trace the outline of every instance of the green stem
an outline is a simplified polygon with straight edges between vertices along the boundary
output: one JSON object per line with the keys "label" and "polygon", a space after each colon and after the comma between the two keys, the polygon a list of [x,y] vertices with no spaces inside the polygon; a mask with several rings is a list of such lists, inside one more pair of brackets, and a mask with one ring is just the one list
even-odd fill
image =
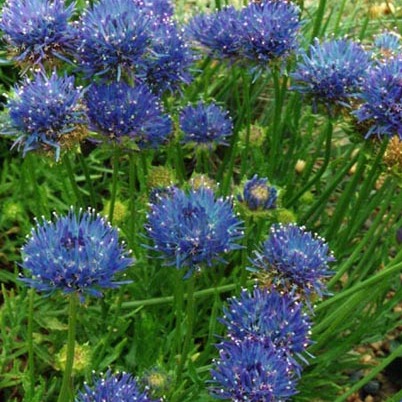
{"label": "green stem", "polygon": [[246,131],[245,144],[244,148],[242,152],[241,158],[240,177],[242,177],[246,174],[247,168],[249,165],[249,158],[250,138],[251,116],[250,97],[251,81],[249,76],[242,69],[243,93],[243,107],[245,111],[245,117]]}
{"label": "green stem", "polygon": [[29,292],[28,317],[27,339],[28,355],[29,377],[29,393],[28,398],[29,400],[33,399],[35,392],[35,372],[34,359],[33,336],[33,326],[34,304],[35,293],[34,289],[30,289]]}
{"label": "green stem", "polygon": [[320,31],[322,22],[324,17],[324,13],[326,8],[326,0],[320,0],[318,8],[316,14],[313,29],[311,36],[311,42],[313,42],[315,38],[319,36]]}
{"label": "green stem", "polygon": [[120,161],[120,149],[116,146],[113,158],[113,163],[112,184],[111,197],[110,201],[109,214],[109,220],[112,225],[113,222],[113,218],[116,198],[117,190],[118,177],[119,173]]}
{"label": "green stem", "polygon": [[71,162],[68,154],[63,155],[63,160],[67,175],[70,181],[76,200],[76,201],[82,208],[84,205],[82,195],[76,181]]}
{"label": "green stem", "polygon": [[67,353],[65,370],[64,370],[61,390],[58,398],[58,402],[69,402],[73,400],[72,378],[72,374],[74,361],[75,339],[76,329],[77,313],[78,301],[78,295],[75,293],[71,293],[69,299],[68,333],[67,344]]}
{"label": "green stem", "polygon": [[88,166],[86,160],[86,159],[80,151],[78,155],[81,166],[83,170],[87,186],[89,191],[90,197],[91,207],[96,208],[96,198],[92,180],[91,179]]}

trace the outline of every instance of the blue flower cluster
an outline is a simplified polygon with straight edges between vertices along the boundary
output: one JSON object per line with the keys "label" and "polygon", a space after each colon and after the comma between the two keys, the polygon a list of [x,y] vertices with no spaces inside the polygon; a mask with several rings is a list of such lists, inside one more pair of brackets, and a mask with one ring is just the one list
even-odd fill
{"label": "blue flower cluster", "polygon": [[272,284],[288,292],[305,297],[307,302],[312,294],[315,293],[320,297],[326,293],[325,279],[332,275],[331,271],[328,264],[335,259],[330,251],[327,243],[321,238],[307,231],[304,227],[300,227],[295,224],[284,225],[280,224],[271,227],[269,238],[264,242],[261,250],[255,252],[255,257],[252,261],[254,265],[250,269],[267,275]]}
{"label": "blue flower cluster", "polygon": [[174,266],[178,269],[185,267],[189,268],[187,275],[198,269],[203,265],[211,266],[218,260],[222,261],[221,255],[241,247],[236,242],[243,237],[242,223],[235,215],[229,200],[220,198],[216,199],[213,190],[203,187],[196,190],[192,189],[187,193],[177,188],[173,188],[170,194],[160,198],[158,202],[151,205],[151,210],[148,216],[148,221],[146,228],[149,237],[153,240],[154,244],[152,248],[164,258],[169,266]]}
{"label": "blue flower cluster", "polygon": [[54,149],[57,161],[60,156],[61,143],[72,137],[75,132],[82,130],[82,125],[86,123],[86,116],[81,104],[82,90],[74,86],[74,77],[65,76],[60,78],[54,71],[49,78],[45,73],[39,72],[31,79],[26,79],[21,87],[16,88],[15,97],[8,102],[8,106],[10,118],[10,127],[2,133],[18,135],[13,146],[23,147],[23,156],[29,151],[40,149],[45,150]]}
{"label": "blue flower cluster", "polygon": [[144,85],[139,85],[132,87],[122,81],[108,85],[102,84],[92,86],[85,96],[90,129],[101,134],[111,140],[121,141],[127,138],[131,139],[141,148],[146,148],[155,147],[165,142],[172,129],[172,123],[170,117],[164,114],[158,98],[150,92],[148,88]]}
{"label": "blue flower cluster", "polygon": [[4,5],[0,19],[0,28],[4,33],[3,38],[15,55],[16,61],[34,64],[43,62],[55,56],[64,59],[64,54],[69,53],[72,49],[73,31],[69,23],[74,12],[75,2],[66,7],[64,0],[8,0]]}
{"label": "blue flower cluster", "polygon": [[366,138],[373,136],[382,137],[392,137],[396,134],[402,140],[402,56],[395,58],[391,58],[376,66],[371,69],[369,76],[364,85],[360,96],[362,103],[360,107],[353,113],[356,117],[359,123],[368,123],[369,128],[366,134]]}
{"label": "blue flower cluster", "polygon": [[112,374],[109,369],[106,374],[97,378],[94,378],[94,384],[91,388],[88,384],[84,385],[84,391],[80,391],[75,398],[75,402],[144,402],[157,402],[159,401],[149,398],[147,390],[141,391],[135,379],[129,373],[120,373]]}
{"label": "blue flower cluster", "polygon": [[250,2],[249,5],[240,10],[230,7],[225,8],[212,14],[199,15],[193,18],[189,23],[186,30],[188,37],[196,44],[207,50],[212,57],[221,58],[229,58],[233,61],[248,59],[264,67],[271,63],[285,58],[294,51],[298,43],[298,34],[300,27],[299,15],[300,11],[294,3],[284,0],[268,0],[260,2]]}
{"label": "blue flower cluster", "polygon": [[375,50],[379,53],[380,56],[387,59],[388,58],[402,53],[402,43],[401,36],[396,32],[390,31],[386,31],[374,37],[373,45]]}
{"label": "blue flower cluster", "polygon": [[292,88],[295,90],[312,98],[314,107],[321,102],[329,107],[333,105],[337,105],[348,106],[351,98],[356,98],[358,92],[367,76],[367,72],[371,64],[370,57],[370,53],[366,52],[359,44],[352,41],[343,39],[337,40],[332,40],[321,43],[317,39],[314,44],[310,46],[309,52],[301,51],[295,71],[290,74],[294,82]]}
{"label": "blue flower cluster", "polygon": [[22,267],[31,272],[31,277],[24,277],[20,279],[37,290],[50,293],[59,290],[66,294],[77,293],[82,300],[86,295],[101,296],[100,288],[114,288],[126,282],[113,282],[113,276],[127,269],[133,262],[125,248],[124,244],[120,244],[118,232],[102,217],[92,210],[75,212],[72,207],[68,214],[60,217],[56,215],[54,222],[45,220],[32,229],[31,235],[22,249],[23,260]]}
{"label": "blue flower cluster", "polygon": [[238,198],[240,201],[245,203],[250,210],[267,210],[276,208],[277,195],[277,191],[275,187],[268,185],[268,178],[259,178],[258,175],[254,175],[252,179],[248,180],[244,185],[243,196]]}
{"label": "blue flower cluster", "polygon": [[216,144],[227,145],[226,139],[233,134],[233,124],[228,112],[224,110],[214,103],[206,104],[200,101],[197,105],[185,107],[180,114],[179,119],[180,127],[184,134],[183,143],[195,143],[199,145],[206,145],[210,146]]}

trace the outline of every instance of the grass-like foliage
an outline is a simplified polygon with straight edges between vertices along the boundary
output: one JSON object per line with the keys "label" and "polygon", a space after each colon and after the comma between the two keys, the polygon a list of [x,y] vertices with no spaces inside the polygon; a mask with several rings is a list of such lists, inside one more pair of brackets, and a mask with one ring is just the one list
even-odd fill
{"label": "grass-like foliage", "polygon": [[209,402],[356,401],[361,400],[401,402],[400,366],[402,358],[401,315],[402,291],[402,7],[396,1],[274,0],[244,1],[170,0],[1,0],[0,85],[2,92],[0,119],[0,400],[10,402]]}

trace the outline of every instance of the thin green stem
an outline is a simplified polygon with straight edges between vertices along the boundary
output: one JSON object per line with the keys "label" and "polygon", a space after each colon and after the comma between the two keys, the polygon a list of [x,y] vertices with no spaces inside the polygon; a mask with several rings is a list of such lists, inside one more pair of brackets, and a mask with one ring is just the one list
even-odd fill
{"label": "thin green stem", "polygon": [[68,154],[65,154],[63,157],[64,166],[71,185],[76,199],[76,202],[83,208],[84,204],[81,192],[77,184],[72,166],[71,161]]}
{"label": "thin green stem", "polygon": [[323,19],[324,19],[324,15],[326,7],[326,0],[320,0],[316,14],[313,28],[311,36],[311,42],[313,42],[315,38],[319,36]]}
{"label": "thin green stem", "polygon": [[58,398],[58,402],[68,402],[72,401],[73,397],[73,392],[72,375],[74,360],[75,342],[77,317],[78,297],[77,293],[71,293],[69,297],[68,329],[67,346],[67,351],[66,364],[63,376],[61,390]]}
{"label": "thin green stem", "polygon": [[86,159],[80,151],[78,155],[79,160],[84,173],[86,183],[90,196],[91,207],[96,208],[96,198],[93,183],[90,176],[89,169],[87,164]]}
{"label": "thin green stem", "polygon": [[117,191],[117,187],[118,179],[120,164],[120,149],[116,146],[113,158],[113,163],[112,184],[111,195],[109,211],[109,220],[111,224],[113,223],[114,211]]}
{"label": "thin green stem", "polygon": [[34,303],[35,293],[34,289],[29,289],[28,308],[27,344],[28,350],[28,356],[29,378],[29,390],[28,399],[32,400],[35,393],[35,364],[34,359],[33,336],[33,325],[34,307]]}

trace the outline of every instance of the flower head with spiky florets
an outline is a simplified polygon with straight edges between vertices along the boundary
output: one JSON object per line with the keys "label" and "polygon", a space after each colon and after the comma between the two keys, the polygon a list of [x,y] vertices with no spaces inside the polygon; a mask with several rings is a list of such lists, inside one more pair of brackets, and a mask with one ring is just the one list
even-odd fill
{"label": "flower head with spiky florets", "polygon": [[101,296],[100,289],[109,288],[115,288],[126,282],[114,282],[113,278],[115,274],[123,271],[133,264],[133,259],[129,257],[129,252],[125,250],[125,245],[118,242],[118,231],[114,228],[101,216],[97,214],[92,210],[84,211],[80,209],[77,213],[72,207],[66,216],[54,216],[54,221],[48,221],[38,222],[36,227],[32,229],[31,235],[22,249],[23,260],[22,267],[31,272],[31,278],[25,277],[20,279],[37,290],[52,293],[59,290],[66,294],[77,293],[81,299],[88,295]]}
{"label": "flower head with spiky florets", "polygon": [[321,296],[326,293],[326,287],[324,283],[324,279],[331,276],[332,272],[329,268],[328,263],[335,260],[329,249],[328,244],[321,238],[307,231],[304,227],[300,227],[295,224],[289,224],[285,225],[279,224],[271,227],[269,238],[264,242],[261,250],[255,252],[255,257],[252,261],[254,266],[249,270],[258,272],[269,277],[269,281],[279,288],[291,293],[305,297],[308,301],[311,294],[314,292]]}
{"label": "flower head with spiky florets", "polygon": [[396,56],[401,53],[402,49],[402,43],[401,36],[396,32],[391,31],[387,31],[375,36],[373,43],[374,49],[378,51],[380,56],[387,58],[394,56]]}
{"label": "flower head with spiky florets", "polygon": [[123,75],[133,79],[137,70],[144,64],[143,57],[151,41],[150,23],[152,18],[146,11],[132,0],[102,0],[90,9],[85,11],[78,25],[77,42],[77,56],[79,65],[86,77],[101,76],[106,79],[119,80]]}
{"label": "flower head with spiky florets", "polygon": [[172,19],[174,12],[174,7],[171,0],[134,0],[135,3],[140,7],[150,12],[155,19],[161,22],[164,22]]}
{"label": "flower head with spiky florets", "polygon": [[226,341],[217,345],[220,354],[219,359],[214,359],[214,367],[211,371],[212,381],[211,393],[215,398],[229,400],[236,402],[283,402],[296,393],[295,387],[297,380],[292,370],[292,364],[278,352],[275,346],[259,340],[246,339],[242,341]]}
{"label": "flower head with spiky florets", "polygon": [[311,343],[310,336],[311,322],[308,315],[302,311],[303,305],[288,294],[284,294],[280,293],[274,289],[261,288],[255,287],[251,294],[245,289],[243,289],[240,296],[229,299],[227,307],[224,307],[224,316],[220,321],[226,326],[228,337],[233,340],[256,339],[263,341],[271,342],[289,358],[295,355],[301,355]]}
{"label": "flower head with spiky florets", "polygon": [[74,402],[155,402],[160,402],[160,400],[151,399],[148,395],[148,389],[140,390],[137,381],[129,374],[125,372],[113,374],[108,370],[106,374],[98,377],[94,377],[94,384],[91,388],[86,382],[84,385],[84,391],[80,391],[76,397]]}
{"label": "flower head with spiky florets", "polygon": [[246,7],[241,10],[240,17],[242,26],[241,37],[242,46],[241,49],[242,56],[264,66],[269,63],[284,59],[296,49],[298,45],[298,37],[300,26],[300,10],[295,4],[290,1],[284,0],[266,0],[259,3],[252,2]]}
{"label": "flower head with spiky florets", "polygon": [[370,127],[365,137],[368,138],[374,135],[378,137],[392,137],[397,134],[402,140],[402,57],[389,59],[385,62],[373,68],[370,72],[369,77],[364,85],[360,96],[363,102],[359,109],[353,113],[357,118],[358,122],[368,124]]}
{"label": "flower head with spiky florets", "polygon": [[363,49],[358,43],[344,39],[338,40],[331,40],[320,44],[317,38],[310,48],[309,53],[302,51],[295,72],[290,74],[293,79],[293,89],[312,98],[314,108],[317,103],[322,103],[328,107],[335,105],[348,106],[350,98],[355,98],[367,75],[367,71],[371,65],[370,58],[370,54]]}
{"label": "flower head with spiky florets", "polygon": [[190,21],[185,29],[186,34],[190,41],[204,49],[211,57],[221,59],[219,58],[237,59],[241,48],[241,35],[242,27],[239,16],[239,11],[232,6],[228,6],[214,13],[197,15]]}
{"label": "flower head with spiky florets", "polygon": [[220,255],[241,247],[236,243],[244,234],[241,227],[242,223],[234,214],[230,200],[221,198],[216,199],[213,191],[207,188],[202,187],[196,190],[192,189],[187,193],[177,188],[173,188],[173,192],[167,196],[162,198],[156,203],[151,205],[151,210],[148,216],[147,233],[154,243],[153,249],[161,254],[161,258],[164,258],[169,266],[174,266],[178,269],[185,267],[189,268],[188,274],[199,269],[201,265],[211,266],[215,261],[223,261]]}
{"label": "flower head with spiky florets", "polygon": [[233,124],[228,112],[223,109],[214,103],[206,104],[200,100],[197,105],[185,107],[180,114],[179,119],[180,128],[184,133],[184,137],[183,142],[188,143],[195,143],[199,145],[205,145],[209,146],[215,144],[227,145],[226,139],[232,135],[233,128]]}
{"label": "flower head with spiky florets", "polygon": [[15,59],[20,62],[39,63],[54,56],[64,58],[63,54],[70,51],[73,37],[71,28],[68,22],[74,12],[74,2],[67,6],[63,0],[7,0],[3,8],[0,20],[0,28],[4,33],[3,38],[16,54]]}
{"label": "flower head with spiky florets", "polygon": [[138,74],[140,80],[145,82],[154,92],[161,93],[167,90],[172,92],[179,88],[180,83],[190,84],[192,77],[188,69],[195,60],[194,56],[188,45],[184,40],[179,30],[172,21],[163,23],[157,22],[154,26],[151,43],[148,54],[144,61],[144,65]]}
{"label": "flower head with spiky florets", "polygon": [[250,210],[261,210],[276,209],[277,193],[276,188],[268,185],[268,178],[259,178],[257,174],[252,178],[245,183],[243,192],[243,196],[238,198],[241,202],[245,202],[247,206]]}
{"label": "flower head with spiky florets", "polygon": [[118,82],[108,85],[93,85],[87,92],[85,97],[90,125],[90,129],[101,134],[107,138],[118,141],[122,141],[128,139],[132,140],[141,148],[145,148],[156,147],[165,142],[172,129],[172,123],[170,117],[164,114],[158,98],[150,92],[145,85],[139,85],[135,87],[131,87],[127,84],[123,82]]}
{"label": "flower head with spiky florets", "polygon": [[55,71],[49,78],[44,72],[39,72],[32,79],[26,78],[24,84],[20,87],[16,88],[15,95],[8,103],[10,119],[10,126],[2,133],[18,136],[13,146],[23,147],[23,156],[29,151],[40,149],[44,150],[55,149],[55,156],[58,161],[60,154],[60,150],[63,145],[69,146],[83,137],[83,126],[86,122],[85,113],[80,103],[82,95],[82,89],[74,87],[74,77],[58,77]]}

